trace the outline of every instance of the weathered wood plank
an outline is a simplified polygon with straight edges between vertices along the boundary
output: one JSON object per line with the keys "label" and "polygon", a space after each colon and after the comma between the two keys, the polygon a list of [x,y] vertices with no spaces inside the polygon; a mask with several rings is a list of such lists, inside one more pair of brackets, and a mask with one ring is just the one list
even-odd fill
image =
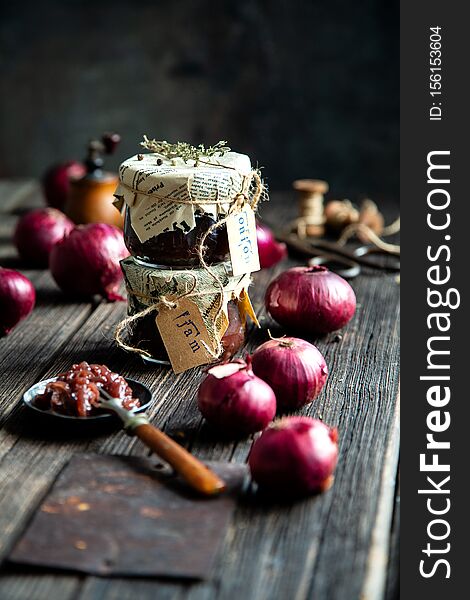
{"label": "weathered wood plank", "polygon": [[[131,598],[225,599],[241,597],[249,599],[317,598],[355,600],[364,586],[380,505],[384,468],[388,469],[391,484],[396,468],[396,458],[390,456],[390,445],[396,443],[394,412],[398,382],[397,305],[398,287],[393,276],[363,275],[353,283],[358,297],[358,311],[337,344],[334,334],[315,341],[329,364],[330,378],[319,399],[301,412],[339,427],[341,453],[334,486],[327,494],[290,505],[265,505],[249,495],[238,508],[211,581],[192,585],[164,582],[112,580],[66,576],[6,574],[0,582],[0,597],[13,598]],[[174,376],[166,367],[149,367],[113,347],[113,328],[126,312],[123,304],[66,305],[46,273],[31,273],[45,301],[6,341],[1,341],[6,374],[1,384],[0,477],[0,557],[5,555],[54,477],[73,453],[87,451],[106,453],[146,454],[141,442],[118,431],[107,435],[70,439],[35,430],[25,410],[19,405],[19,392],[36,380],[55,373],[80,359],[106,363],[112,368],[146,382],[154,392],[156,401],[150,412],[153,422],[176,436],[202,458],[245,461],[252,440],[221,440],[203,423],[196,406],[197,387],[203,376],[200,369]],[[266,338],[266,326],[277,336],[285,333],[267,317],[262,306],[264,290],[273,273],[257,273],[253,296],[254,304],[261,317],[264,331],[252,331],[246,347],[251,350]],[[272,220],[283,220],[287,208],[274,204],[270,207]],[[382,509],[385,521],[391,520],[391,507]],[[385,564],[380,564],[380,576],[385,579]]]}
{"label": "weathered wood plank", "polygon": [[[322,533],[323,524],[331,518],[331,501],[326,501],[337,491],[342,497],[338,499],[344,507],[344,486],[338,482],[340,474],[339,470],[335,486],[330,493],[310,501],[291,507],[246,506],[240,509],[232,532],[232,541],[222,554],[224,558],[219,566],[224,578],[221,584],[220,595],[214,596],[223,598],[243,594],[253,598],[284,597],[286,593],[293,593],[291,586],[281,593],[279,587],[284,582],[289,586],[296,585],[296,597],[309,597],[310,573],[319,552],[318,542],[323,539],[323,549],[327,533]],[[356,519],[361,523],[360,515],[350,514],[351,509],[363,511],[372,517],[373,511],[368,512],[365,505],[355,503],[356,494],[362,490],[352,490],[346,498],[352,504],[346,514],[346,519],[350,519],[350,529],[356,528]],[[177,411],[165,425],[173,429],[186,421],[190,405],[195,410],[194,402],[186,404],[179,402]],[[212,584],[201,584],[188,590],[189,597],[206,597],[210,589],[214,592]],[[179,401],[181,390],[187,389],[187,383],[181,375],[169,395]],[[334,404],[331,398],[324,401],[325,406],[313,410],[312,414],[322,414],[326,418],[327,411]],[[239,459],[245,459],[248,442],[242,442],[237,445]],[[372,490],[374,478],[372,472],[369,477],[373,482],[363,479],[364,495]],[[215,456],[233,451],[230,444],[223,445],[215,444],[219,451]],[[331,342],[323,342],[326,356],[331,348],[335,350],[339,345]],[[357,430],[357,443],[363,445],[361,430]],[[114,451],[116,446],[109,440],[106,451]],[[109,597],[113,597],[115,582],[110,582]],[[119,582],[120,592],[131,583]],[[329,567],[335,577],[336,560]],[[240,570],[245,573],[243,580],[235,576]],[[363,547],[366,560],[369,548],[366,542]],[[93,314],[91,330],[95,329],[97,324],[93,319],[98,316]],[[127,448],[120,446],[119,451],[132,450],[126,442]],[[348,382],[345,389],[352,390],[355,386]],[[207,451],[203,437],[199,444]],[[198,420],[197,411],[193,410],[193,419]],[[332,390],[330,394],[337,394],[339,390]],[[341,411],[334,409],[335,414],[340,415]],[[341,506],[337,506],[336,513],[340,512]],[[355,456],[355,461],[360,460],[361,456]],[[292,557],[290,566],[287,557]],[[251,575],[247,582],[246,574]],[[281,564],[283,569],[275,568]],[[104,584],[100,581],[100,590]]]}
{"label": "weathered wood plank", "polygon": [[[370,540],[378,499],[382,466],[390,425],[385,422],[381,412],[393,407],[393,398],[388,393],[396,387],[391,368],[382,373],[377,372],[377,359],[384,358],[367,351],[370,340],[370,318],[359,315],[352,325],[356,342],[355,347],[346,350],[347,335],[340,344],[323,342],[318,346],[324,352],[332,374],[324,392],[317,403],[301,412],[315,416],[322,415],[325,421],[339,427],[341,439],[341,453],[334,487],[327,494],[292,506],[268,508],[248,505],[240,509],[235,522],[234,538],[225,560],[219,565],[220,591],[218,597],[277,598],[358,598],[366,566]],[[381,301],[386,314],[392,299],[377,282],[373,288],[364,289],[377,301]],[[392,338],[393,326],[381,350],[388,356],[390,349],[388,343]],[[360,374],[364,372],[371,380],[365,386]],[[364,301],[365,311],[370,306]]]}
{"label": "weathered wood plank", "polygon": [[55,598],[62,600],[71,600],[75,597],[81,585],[81,580],[77,577],[71,577],[45,574],[43,575],[35,575],[20,571],[11,574],[0,576],[0,597],[4,600],[51,600]]}
{"label": "weathered wood plank", "polygon": [[375,522],[372,534],[365,578],[361,596],[362,600],[379,600],[384,597],[387,584],[387,568],[390,562],[390,558],[396,558],[391,551],[393,518],[397,485],[397,468],[399,453],[399,403],[397,403],[394,422],[391,429],[389,442],[387,446],[382,473],[382,480]]}
{"label": "weathered wood plank", "polygon": [[394,505],[393,518],[390,543],[389,558],[385,599],[388,600],[398,600],[400,597],[400,562],[399,558],[400,550],[400,487],[399,476],[398,474]]}
{"label": "weathered wood plank", "polygon": [[1,340],[0,369],[2,376],[2,387],[0,397],[0,459],[18,437],[10,432],[7,423],[11,414],[21,397],[22,393],[36,381],[40,380],[56,354],[60,355],[72,333],[78,329],[92,311],[91,305],[87,303],[76,304],[64,303],[62,295],[56,290],[49,274],[43,272],[27,273],[35,285],[37,296],[36,306],[32,314],[15,328],[9,336]]}
{"label": "weathered wood plank", "polygon": [[[19,179],[15,180],[0,180],[0,213],[8,213],[20,206],[25,207],[41,205],[43,202],[39,183],[33,179]],[[33,202],[30,201],[33,197]]]}

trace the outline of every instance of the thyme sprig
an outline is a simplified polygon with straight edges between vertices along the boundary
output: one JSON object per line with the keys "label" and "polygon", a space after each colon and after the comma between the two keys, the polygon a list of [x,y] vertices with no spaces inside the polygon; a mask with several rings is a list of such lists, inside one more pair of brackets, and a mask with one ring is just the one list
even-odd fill
{"label": "thyme sprig", "polygon": [[213,146],[205,147],[203,143],[195,146],[185,142],[170,143],[166,141],[158,141],[154,139],[150,140],[144,135],[144,140],[140,145],[144,147],[149,151],[158,153],[164,156],[168,159],[180,158],[186,161],[193,160],[197,163],[201,158],[213,156],[217,155],[222,156],[231,150],[226,141],[219,141]]}

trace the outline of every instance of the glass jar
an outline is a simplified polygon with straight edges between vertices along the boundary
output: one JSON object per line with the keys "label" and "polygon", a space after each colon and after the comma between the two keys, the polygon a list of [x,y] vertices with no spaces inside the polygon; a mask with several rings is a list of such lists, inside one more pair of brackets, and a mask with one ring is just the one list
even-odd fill
{"label": "glass jar", "polygon": [[[156,312],[146,310],[163,299],[174,300],[177,307],[179,298],[195,296],[193,301],[203,320],[211,347],[215,348],[223,330],[219,302],[223,300],[229,324],[221,340],[223,350],[218,360],[225,360],[233,356],[245,342],[246,307],[242,298],[250,283],[249,275],[241,279],[232,275],[226,225],[215,228],[206,238],[208,230],[228,215],[239,195],[248,193],[253,175],[250,159],[245,155],[229,152],[195,158],[183,158],[153,152],[134,156],[123,162],[119,169],[119,185],[115,192],[116,207],[125,209],[124,239],[131,256],[121,262],[128,292],[128,311],[132,324],[127,331],[128,341],[116,340],[125,348],[150,354],[150,358],[141,353],[145,361],[169,364],[169,358],[156,323]],[[210,272],[201,264],[199,250],[204,237],[204,262],[210,266]],[[171,355],[173,339],[167,336],[168,330],[162,330]],[[204,353],[203,360],[210,359],[209,353]]]}
{"label": "glass jar", "polygon": [[[168,356],[161,337],[155,325],[155,313],[150,313],[139,320],[134,324],[131,337],[130,342],[134,347],[142,349],[151,354],[151,358],[143,356],[145,361],[158,363],[169,364]],[[227,303],[227,309],[229,324],[222,338],[221,343],[223,350],[219,360],[228,360],[233,357],[245,342],[246,327],[240,315],[239,309],[236,301],[232,300]]]}
{"label": "glass jar", "polygon": [[[124,241],[129,251],[138,261],[149,265],[188,268],[201,266],[198,251],[201,239],[207,230],[216,222],[209,214],[195,212],[195,227],[186,234],[181,228],[176,228],[172,231],[166,231],[152,237],[144,242],[140,241],[131,224],[129,206],[125,208]],[[229,250],[226,227],[222,226],[214,231],[206,238],[204,258],[209,265],[221,262],[227,259]]]}

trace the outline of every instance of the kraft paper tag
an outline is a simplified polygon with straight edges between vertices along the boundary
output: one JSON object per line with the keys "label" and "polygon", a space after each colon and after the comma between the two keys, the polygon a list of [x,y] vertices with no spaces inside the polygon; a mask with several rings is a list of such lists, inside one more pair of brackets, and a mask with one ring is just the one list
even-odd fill
{"label": "kraft paper tag", "polygon": [[233,275],[236,276],[251,273],[260,269],[257,241],[255,216],[251,207],[246,203],[239,212],[229,215],[226,223]]}
{"label": "kraft paper tag", "polygon": [[160,308],[156,319],[156,323],[175,373],[181,373],[191,368],[210,363],[214,359],[206,347],[213,349],[213,345],[197,305],[186,296],[177,301],[177,307],[172,309],[165,307]]}

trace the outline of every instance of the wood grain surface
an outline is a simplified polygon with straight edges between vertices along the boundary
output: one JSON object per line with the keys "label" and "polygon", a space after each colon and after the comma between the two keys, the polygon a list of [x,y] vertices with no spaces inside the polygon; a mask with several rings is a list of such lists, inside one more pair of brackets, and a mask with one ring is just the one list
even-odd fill
{"label": "wood grain surface", "polygon": [[[247,600],[390,600],[397,598],[398,440],[399,287],[395,275],[366,271],[352,283],[358,298],[357,313],[338,338],[333,334],[314,340],[328,363],[330,375],[320,398],[300,412],[338,427],[340,435],[340,458],[333,487],[325,494],[292,504],[262,501],[249,494],[238,506],[210,580],[201,583],[183,584],[161,580],[112,579],[14,570],[5,563],[1,569],[0,600],[92,600],[96,599]],[[35,181],[0,182],[0,264],[20,269],[35,282],[38,298],[36,310],[9,337],[0,340],[0,561],[6,557],[64,464],[75,454],[91,452],[145,456],[147,451],[140,441],[119,431],[80,436],[58,431],[38,430],[21,404],[21,394],[36,381],[54,375],[80,360],[106,363],[113,370],[142,381],[153,390],[155,402],[149,412],[152,421],[202,459],[245,462],[253,439],[223,441],[202,420],[194,400],[203,373],[199,368],[175,376],[165,367],[146,367],[143,362],[114,348],[113,328],[125,313],[125,304],[76,303],[63,297],[47,272],[22,268],[9,241],[16,217],[27,207],[40,205],[42,201]],[[267,338],[268,326],[274,336],[285,333],[266,315],[262,302],[265,288],[275,273],[287,267],[286,263],[255,275],[252,298],[263,328],[250,331],[245,350],[250,351]],[[282,223],[291,213],[290,194],[274,194],[270,203],[262,206],[262,214],[269,223]]]}

